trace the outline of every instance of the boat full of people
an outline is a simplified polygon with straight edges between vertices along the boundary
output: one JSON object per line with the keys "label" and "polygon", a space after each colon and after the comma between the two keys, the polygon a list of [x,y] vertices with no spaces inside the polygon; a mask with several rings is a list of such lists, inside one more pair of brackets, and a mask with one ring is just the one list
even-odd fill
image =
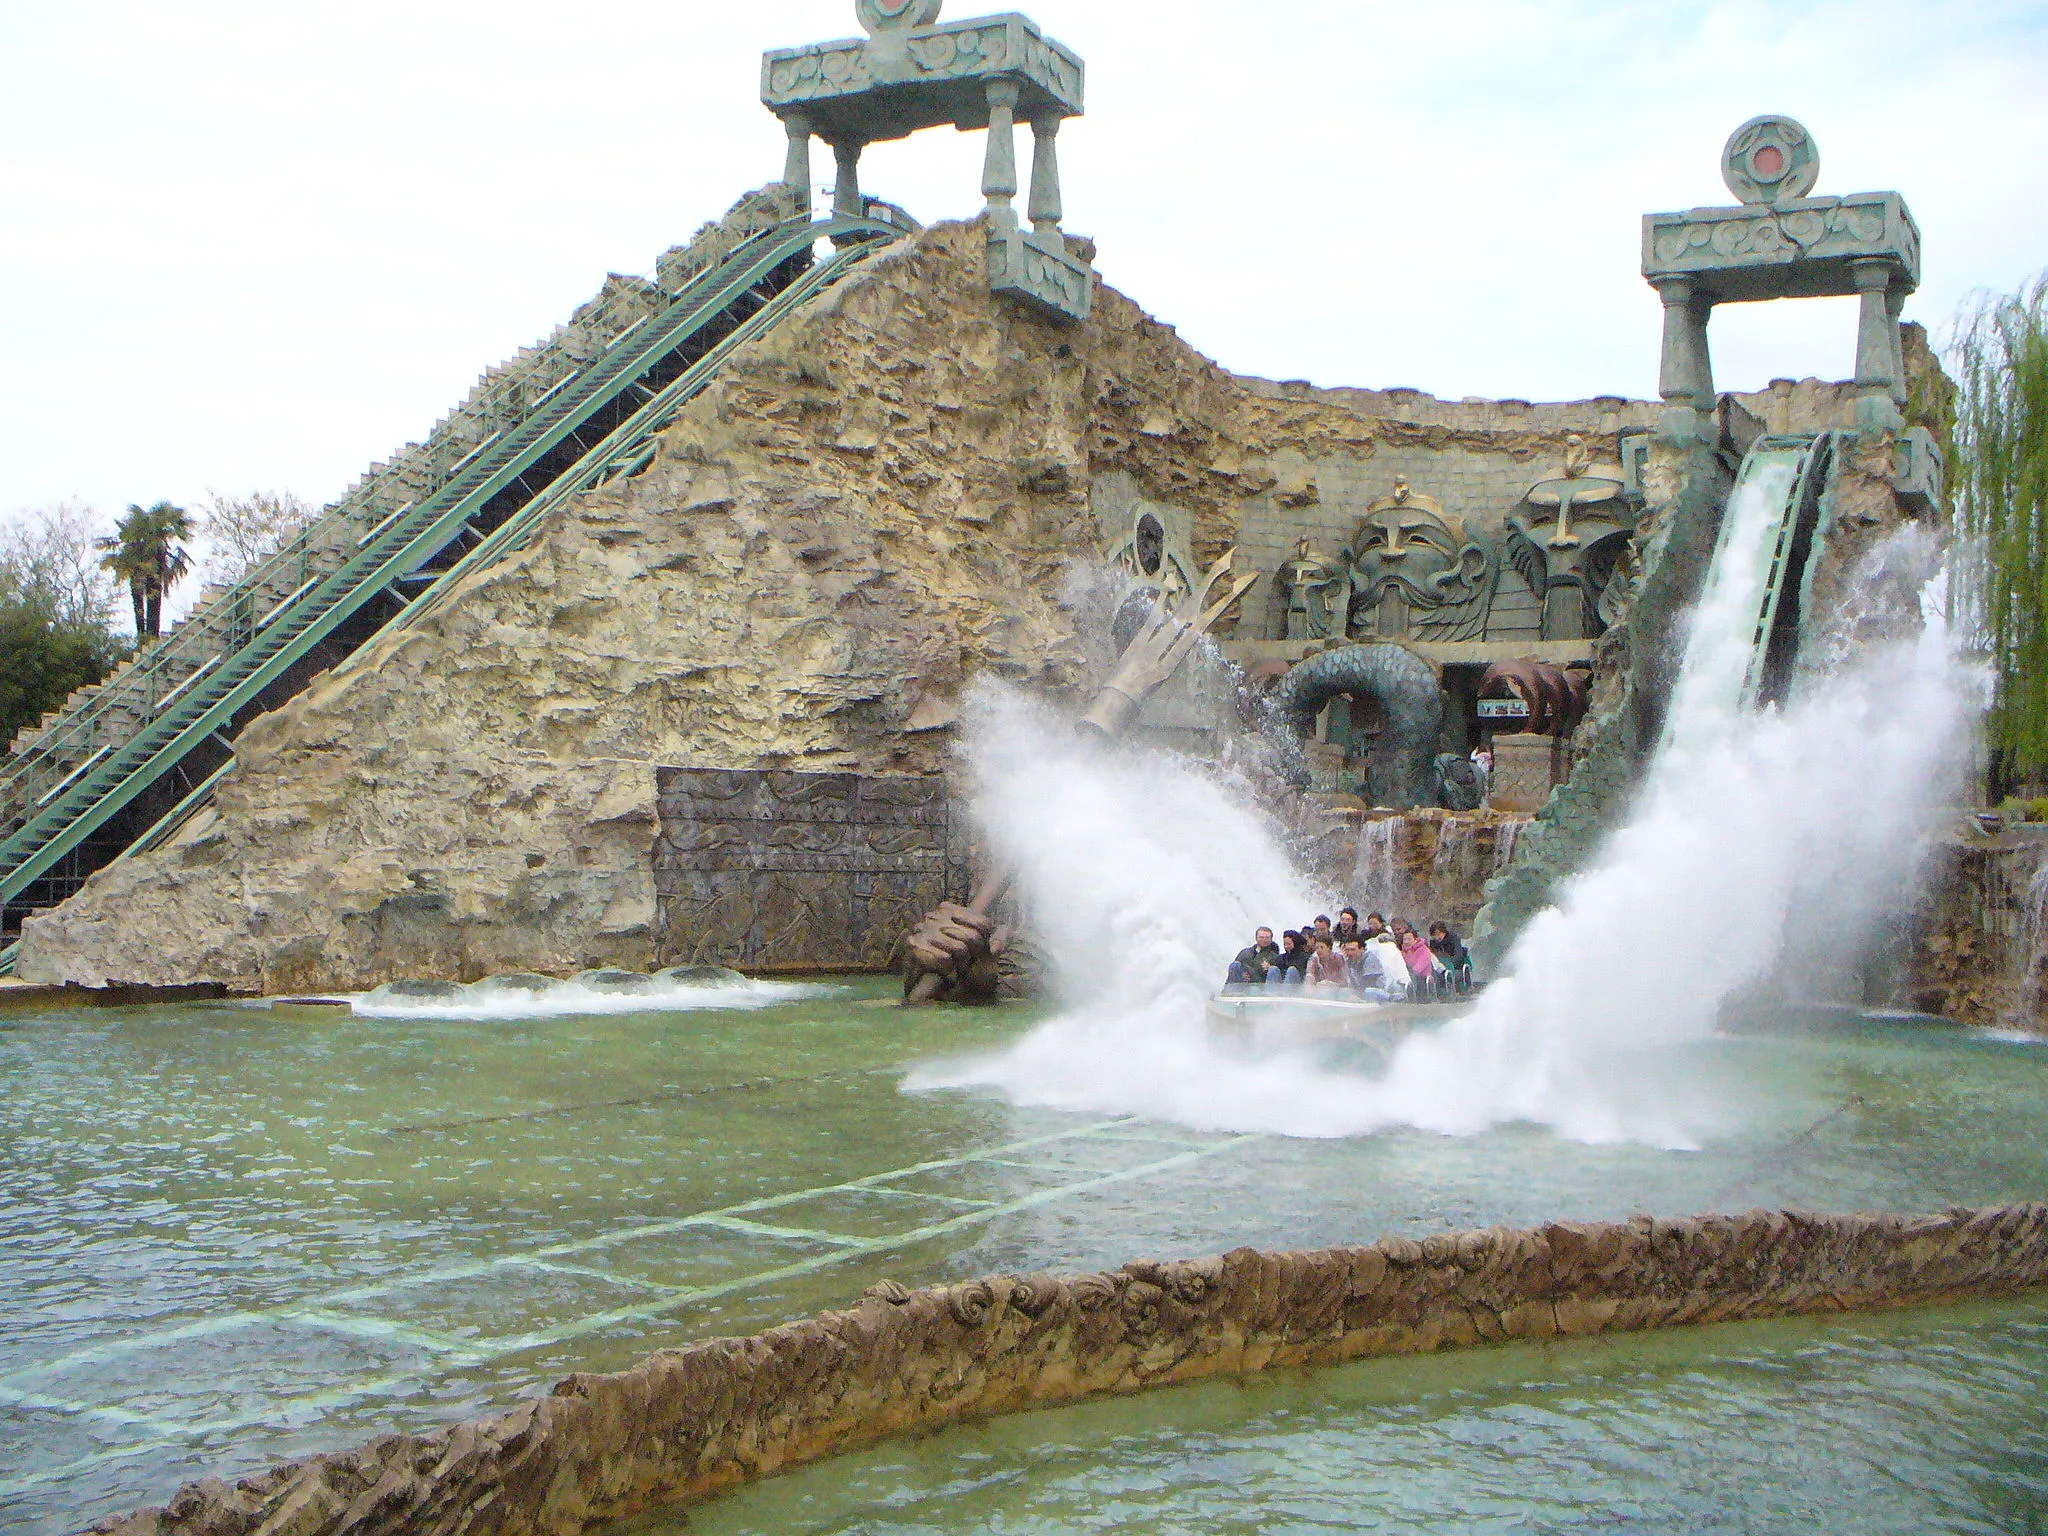
{"label": "boat full of people", "polygon": [[1360,1041],[1388,1053],[1414,1029],[1433,1027],[1468,1010],[1474,991],[1472,964],[1465,944],[1449,925],[1438,920],[1420,931],[1403,918],[1387,919],[1375,911],[1362,918],[1348,906],[1334,919],[1322,914],[1297,929],[1257,928],[1252,941],[1231,961],[1223,988],[1212,998],[1207,1009],[1209,1026],[1275,1042],[1332,1036]]}

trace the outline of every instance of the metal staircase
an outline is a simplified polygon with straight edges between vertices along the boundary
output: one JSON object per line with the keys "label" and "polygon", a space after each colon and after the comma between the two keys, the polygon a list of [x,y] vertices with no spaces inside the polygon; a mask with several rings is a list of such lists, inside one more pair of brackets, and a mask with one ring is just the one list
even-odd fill
{"label": "metal staircase", "polygon": [[[418,623],[464,577],[528,545],[550,512],[578,493],[645,468],[655,456],[655,438],[733,352],[908,231],[878,204],[867,215],[795,220],[762,231],[691,282],[664,309],[627,325],[597,356],[431,478],[436,482],[370,526],[332,511],[228,592],[215,597],[186,625],[38,733],[25,733],[0,777],[0,900],[20,907],[51,906],[107,861],[159,845],[204,802],[232,760],[232,736],[247,720],[288,698],[312,676],[380,633]],[[153,818],[146,826],[121,814],[154,789]],[[821,260],[812,257],[818,241],[830,238],[836,249]],[[11,966],[13,947],[0,953],[0,972]]]}

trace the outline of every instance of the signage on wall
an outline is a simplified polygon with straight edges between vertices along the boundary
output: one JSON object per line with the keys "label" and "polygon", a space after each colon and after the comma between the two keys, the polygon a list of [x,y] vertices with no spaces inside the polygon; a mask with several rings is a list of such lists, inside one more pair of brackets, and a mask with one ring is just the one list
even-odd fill
{"label": "signage on wall", "polygon": [[1481,719],[1502,719],[1525,720],[1530,717],[1530,708],[1526,701],[1518,697],[1483,699],[1478,700],[1478,714]]}

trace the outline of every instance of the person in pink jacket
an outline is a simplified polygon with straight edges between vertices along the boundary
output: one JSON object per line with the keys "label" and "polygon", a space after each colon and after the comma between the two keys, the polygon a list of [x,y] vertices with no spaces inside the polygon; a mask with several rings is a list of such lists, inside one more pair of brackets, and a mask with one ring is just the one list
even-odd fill
{"label": "person in pink jacket", "polygon": [[1412,978],[1411,996],[1419,999],[1426,996],[1440,964],[1425,939],[1403,920],[1396,919],[1391,927]]}

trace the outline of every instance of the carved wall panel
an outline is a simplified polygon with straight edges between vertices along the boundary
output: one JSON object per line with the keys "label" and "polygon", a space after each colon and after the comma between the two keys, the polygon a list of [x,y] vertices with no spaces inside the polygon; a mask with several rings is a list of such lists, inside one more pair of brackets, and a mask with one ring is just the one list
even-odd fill
{"label": "carved wall panel", "polygon": [[655,851],[663,964],[726,964],[752,970],[876,970],[888,967],[896,941],[931,906],[969,895],[968,838],[942,777],[671,769],[657,770],[662,835]]}
{"label": "carved wall panel", "polygon": [[1103,533],[1104,561],[1129,573],[1134,578],[1170,601],[1197,585],[1200,568],[1191,550],[1191,519],[1184,509],[1148,499],[1128,472],[1116,471],[1096,479],[1090,499]]}

